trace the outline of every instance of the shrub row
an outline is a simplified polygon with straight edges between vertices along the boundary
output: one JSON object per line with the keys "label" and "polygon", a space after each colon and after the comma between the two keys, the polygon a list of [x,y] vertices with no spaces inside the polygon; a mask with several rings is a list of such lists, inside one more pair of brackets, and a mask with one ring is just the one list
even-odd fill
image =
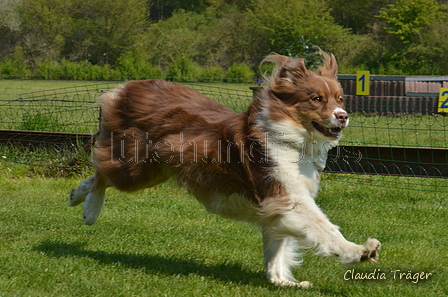
{"label": "shrub row", "polygon": [[255,73],[250,67],[244,64],[234,63],[226,71],[220,66],[201,67],[196,63],[187,58],[177,58],[165,72],[158,66],[152,65],[151,63],[138,60],[130,57],[121,60],[119,64],[114,68],[109,65],[100,66],[98,65],[93,65],[88,62],[73,62],[63,59],[58,62],[45,62],[39,63],[33,71],[25,65],[22,61],[11,59],[0,63],[0,79],[45,79],[100,80],[118,80],[137,79],[160,78],[179,81],[202,82],[215,82],[219,81],[230,82],[253,82],[255,78]]}

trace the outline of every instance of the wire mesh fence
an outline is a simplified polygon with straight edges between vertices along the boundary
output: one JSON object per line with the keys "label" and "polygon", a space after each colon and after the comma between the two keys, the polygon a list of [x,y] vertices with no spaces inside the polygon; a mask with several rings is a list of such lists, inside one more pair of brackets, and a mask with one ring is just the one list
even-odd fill
{"label": "wire mesh fence", "polygon": [[[350,116],[350,124],[344,131],[344,136],[338,147],[330,151],[326,171],[339,174],[326,175],[329,180],[405,189],[448,192],[448,118],[442,114],[398,111],[380,112],[365,108],[361,101],[366,99],[347,96],[346,102]],[[66,170],[72,172],[89,166],[88,157],[91,136],[97,132],[99,109],[94,103],[101,91],[107,91],[116,87],[117,83],[104,83],[22,94],[17,99],[0,101],[0,169],[16,164],[31,166],[37,171],[54,172]],[[222,87],[222,85],[183,83],[238,112],[244,111],[252,100],[253,93],[249,88],[242,90]],[[383,103],[382,108],[388,110]],[[357,105],[357,109],[349,108]]]}
{"label": "wire mesh fence", "polygon": [[[377,98],[378,104],[383,104],[381,108],[382,112],[369,105],[371,98],[367,99],[356,97],[347,99],[347,110],[350,114],[350,129],[345,133],[343,142],[347,144],[358,144],[380,146],[432,147],[433,148],[448,148],[448,118],[442,114],[435,112],[433,107],[429,110],[415,107],[403,109],[391,107],[392,103],[391,99],[382,97]],[[413,105],[422,104],[429,101],[437,107],[437,101],[430,97],[414,97],[409,100],[409,104]],[[402,97],[396,97],[397,102]]]}
{"label": "wire mesh fence", "polygon": [[0,117],[2,120],[0,124],[0,129],[9,130],[44,131],[55,132],[82,133],[96,133],[97,127],[98,110],[94,105],[96,99],[101,91],[111,89],[117,85],[113,83],[100,83],[87,85],[80,87],[73,87],[41,91],[21,94],[19,98],[6,101],[0,100]]}

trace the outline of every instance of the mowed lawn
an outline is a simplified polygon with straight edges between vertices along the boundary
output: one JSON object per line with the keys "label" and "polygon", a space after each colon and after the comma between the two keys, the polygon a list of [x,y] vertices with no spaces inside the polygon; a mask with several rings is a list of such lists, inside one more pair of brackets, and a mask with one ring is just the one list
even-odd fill
{"label": "mowed lawn", "polygon": [[[347,239],[361,244],[369,237],[378,238],[383,244],[379,262],[347,266],[340,265],[335,260],[314,255],[312,251],[304,251],[303,266],[294,272],[297,279],[311,281],[315,286],[307,290],[275,287],[265,280],[260,231],[246,223],[229,221],[207,213],[191,196],[172,182],[131,194],[125,194],[112,189],[107,189],[107,200],[97,224],[90,226],[82,225],[82,207],[69,207],[67,202],[70,189],[76,186],[83,177],[58,179],[38,177],[29,178],[12,176],[7,168],[0,171],[1,202],[0,210],[0,296],[448,296],[448,238],[446,231],[448,224],[447,208],[448,202],[445,194],[427,192],[407,191],[345,184],[324,176],[320,193],[317,202],[334,223],[340,226]],[[371,276],[369,281],[352,279],[363,275]]]}
{"label": "mowed lawn", "polygon": [[[354,266],[342,266],[335,260],[314,255],[313,251],[304,251],[303,265],[293,272],[299,281],[309,280],[315,286],[308,290],[275,287],[265,280],[261,235],[258,229],[246,223],[229,221],[207,213],[189,194],[172,182],[131,194],[125,194],[112,189],[107,189],[107,201],[98,222],[92,226],[82,225],[82,206],[68,207],[69,192],[88,174],[74,178],[44,178],[24,165],[0,162],[0,296],[431,296],[448,296],[448,236],[446,232],[448,224],[448,198],[446,193],[394,189],[368,186],[382,184],[397,185],[415,183],[407,178],[324,174],[320,193],[317,202],[334,223],[340,226],[346,238],[357,243],[364,243],[368,237],[375,237],[383,243],[379,263],[365,263]],[[95,82],[69,81],[28,81],[0,80],[0,100],[12,100],[27,92],[88,85]],[[357,134],[371,134],[383,140],[383,132],[367,133],[353,129],[347,131],[346,141],[359,141]],[[247,90],[249,85],[221,85],[227,88]],[[438,137],[437,147],[446,147],[445,138]],[[45,159],[39,159],[40,168],[45,169]],[[434,118],[440,127],[442,118]],[[424,183],[431,183],[436,179],[425,179]],[[368,183],[359,183],[363,179],[368,179]],[[437,184],[444,181],[437,178]]]}

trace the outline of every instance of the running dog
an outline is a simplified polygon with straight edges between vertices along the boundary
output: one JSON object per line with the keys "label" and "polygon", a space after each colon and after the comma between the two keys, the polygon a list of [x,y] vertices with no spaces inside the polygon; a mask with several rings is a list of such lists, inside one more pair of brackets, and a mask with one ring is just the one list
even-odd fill
{"label": "running dog", "polygon": [[111,92],[104,93],[99,99],[102,113],[101,126],[93,152],[94,176],[82,181],[78,188],[71,191],[70,205],[74,206],[84,202],[84,223],[90,225],[95,223],[103,206],[106,187],[114,187],[119,190],[130,192],[154,186],[172,178],[188,189],[209,212],[231,219],[247,221],[257,225],[262,229],[264,254],[268,280],[276,285],[306,287],[312,285],[307,281],[296,282],[291,269],[301,263],[297,259],[298,248],[314,248],[319,254],[337,258],[343,263],[356,263],[362,261],[377,261],[381,245],[378,240],[369,238],[362,246],[346,240],[340,232],[315,203],[321,173],[325,166],[328,151],[337,144],[343,130],[350,122],[344,107],[343,92],[337,78],[337,63],[334,55],[321,52],[324,64],[315,71],[307,70],[302,58],[292,58],[275,54],[269,56],[264,60],[276,64],[272,75],[266,78],[266,85],[244,113],[237,113],[192,89],[179,84],[160,80],[130,81]]}

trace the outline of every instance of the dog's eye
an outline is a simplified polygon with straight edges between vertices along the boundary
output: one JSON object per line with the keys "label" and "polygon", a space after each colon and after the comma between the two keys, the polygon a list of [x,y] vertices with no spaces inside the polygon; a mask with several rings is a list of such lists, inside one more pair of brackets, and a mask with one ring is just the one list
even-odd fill
{"label": "dog's eye", "polygon": [[337,100],[338,103],[342,103],[344,101],[342,96],[339,96]]}
{"label": "dog's eye", "polygon": [[322,98],[319,96],[317,97],[312,98],[312,101],[317,101],[318,102],[322,101]]}

